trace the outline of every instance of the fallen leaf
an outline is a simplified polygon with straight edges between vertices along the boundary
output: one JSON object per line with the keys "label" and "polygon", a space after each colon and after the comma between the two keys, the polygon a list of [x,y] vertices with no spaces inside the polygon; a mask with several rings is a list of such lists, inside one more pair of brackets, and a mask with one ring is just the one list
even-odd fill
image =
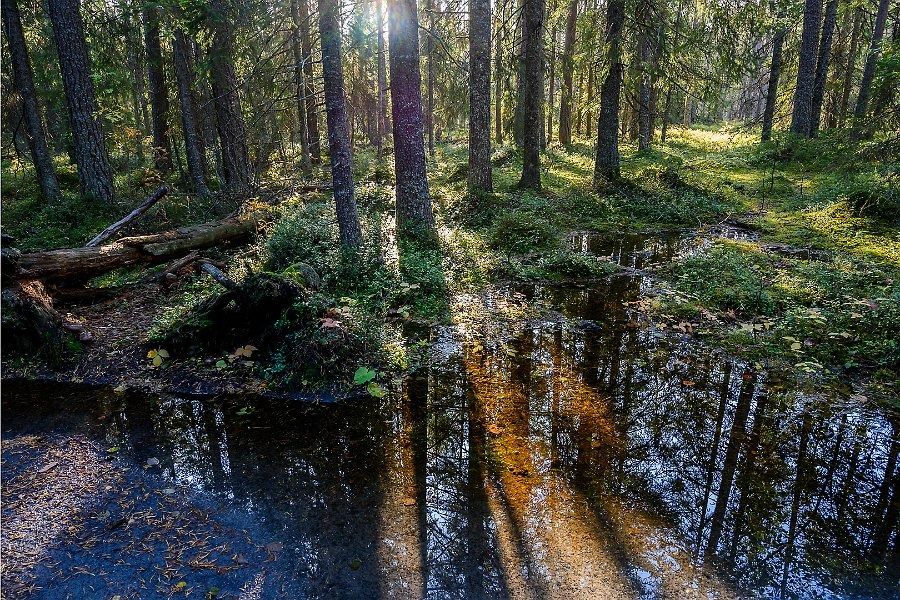
{"label": "fallen leaf", "polygon": [[56,461],[54,461],[49,463],[43,467],[37,472],[41,474],[42,474],[47,472],[55,468],[59,463]]}

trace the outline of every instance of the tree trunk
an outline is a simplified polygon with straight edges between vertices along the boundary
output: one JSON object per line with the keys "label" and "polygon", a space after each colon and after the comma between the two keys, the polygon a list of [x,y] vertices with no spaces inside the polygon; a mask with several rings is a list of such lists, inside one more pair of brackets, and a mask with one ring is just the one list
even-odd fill
{"label": "tree trunk", "polygon": [[846,63],[840,103],[838,111],[838,126],[843,127],[846,118],[856,65],[857,55],[859,48],[859,40],[863,14],[861,8],[853,9],[853,23],[849,48]]}
{"label": "tree trunk", "polygon": [[150,98],[152,132],[156,167],[159,171],[166,172],[170,170],[172,165],[169,150],[170,146],[168,117],[169,109],[169,100],[163,60],[160,36],[160,18],[161,6],[150,4],[143,10],[144,22],[144,35],[147,70]]}
{"label": "tree trunk", "polygon": [[390,81],[395,163],[396,197],[396,220],[398,233],[419,231],[430,237],[434,226],[434,218],[430,199],[425,160],[418,30],[419,27],[416,0],[389,0],[389,41]]}
{"label": "tree trunk", "polygon": [[816,137],[819,129],[830,60],[832,43],[837,14],[837,0],[828,0],[825,12],[815,76],[812,100],[809,137]]}
{"label": "tree trunk", "polygon": [[342,63],[339,14],[339,0],[319,0],[319,21],[325,101],[331,168],[337,217],[342,247],[348,248],[358,248],[362,243],[362,237],[355,199],[350,140],[348,127]]}
{"label": "tree trunk", "polygon": [[624,0],[609,0],[607,7],[607,26],[606,39],[609,46],[608,54],[609,70],[601,89],[601,104],[598,122],[598,136],[594,174],[594,183],[597,187],[606,181],[618,179],[620,175],[620,160],[618,148],[619,108],[623,69],[621,54],[621,40],[625,14]]}
{"label": "tree trunk", "polygon": [[[544,147],[545,149],[547,144],[552,144],[553,132],[553,123],[556,88],[555,90],[556,76],[557,42],[557,26],[555,21],[550,37],[551,45],[549,56],[549,64],[548,85],[547,108],[546,130]],[[550,12],[552,15],[553,9],[551,4]]]}
{"label": "tree trunk", "polygon": [[774,114],[777,102],[777,93],[782,64],[782,56],[783,44],[787,33],[787,29],[783,27],[776,30],[773,40],[773,46],[771,67],[767,91],[765,108],[764,109],[761,140],[764,142],[770,141],[773,124]]}
{"label": "tree trunk", "polygon": [[232,8],[227,3],[231,0],[213,0],[209,6],[209,25],[213,32],[210,53],[212,84],[218,131],[221,145],[226,188],[233,192],[244,193],[249,189],[252,183],[252,175],[246,139],[246,128],[238,95],[239,83],[235,72],[233,60],[233,48],[234,42]]}
{"label": "tree trunk", "polygon": [[312,161],[318,163],[321,159],[321,143],[317,117],[318,111],[314,81],[313,59],[312,52],[312,44],[309,24],[310,20],[308,0],[298,0],[301,41],[303,53],[303,64],[305,79],[305,85],[306,113],[309,150]]}
{"label": "tree trunk", "polygon": [[652,24],[653,8],[650,2],[645,0],[641,4],[641,8],[638,15],[641,20],[638,24],[639,63],[637,69],[639,78],[637,100],[637,117],[638,125],[637,129],[639,150],[646,150],[650,148],[652,126],[651,105],[651,81],[649,69],[653,43],[651,33],[653,29]]}
{"label": "tree trunk", "polygon": [[563,51],[561,62],[562,74],[562,83],[558,132],[559,142],[564,146],[569,146],[572,142],[573,83],[574,59],[574,50],[576,34],[578,0],[570,0],[566,23]]}
{"label": "tree trunk", "polygon": [[876,66],[880,55],[881,45],[888,13],[889,0],[880,0],[869,50],[866,60],[860,85],[860,89],[854,113],[856,118],[860,119],[866,115]]}
{"label": "tree trunk", "polygon": [[76,161],[82,195],[104,203],[111,203],[113,199],[113,187],[108,154],[100,124],[95,117],[97,105],[90,69],[90,61],[84,35],[84,28],[78,0],[48,0],[48,11],[53,27],[67,103]]}
{"label": "tree trunk", "polygon": [[503,14],[498,4],[497,17],[497,28],[495,32],[494,59],[494,75],[495,79],[494,98],[494,128],[495,142],[502,145],[503,139],[502,110],[502,77],[503,73],[502,52],[502,41],[503,23],[502,18]]}
{"label": "tree trunk", "polygon": [[103,246],[72,248],[22,254],[14,258],[8,266],[4,264],[4,276],[19,280],[85,280],[120,267],[138,264],[158,264],[187,253],[191,250],[209,247],[245,238],[254,230],[255,222],[252,218],[247,220],[229,218],[224,220],[185,227],[155,234],[122,238],[111,244]]}
{"label": "tree trunk", "polygon": [[666,144],[667,133],[669,122],[669,114],[671,110],[671,105],[673,90],[671,84],[667,89],[665,99],[661,125],[661,136],[660,140],[661,144]]}
{"label": "tree trunk", "polygon": [[542,122],[541,113],[541,100],[543,89],[543,48],[544,0],[524,0],[523,14],[524,22],[523,38],[524,52],[524,82],[522,103],[523,111],[523,169],[519,187],[529,189],[541,189],[540,170],[540,151]]}
{"label": "tree trunk", "polygon": [[433,157],[435,152],[434,143],[435,136],[434,133],[434,79],[435,75],[434,66],[434,13],[433,0],[428,0],[426,11],[428,19],[428,34],[425,41],[425,48],[427,64],[427,103],[425,117],[425,125],[427,134],[429,155]]}
{"label": "tree trunk", "polygon": [[491,100],[490,95],[491,37],[491,11],[490,0],[469,0],[469,169],[468,184],[470,191],[492,192],[490,125]]}
{"label": "tree trunk", "polygon": [[525,29],[526,25],[524,16],[525,14],[525,0],[518,0],[518,24],[517,29],[519,36],[519,41],[516,47],[516,91],[514,112],[513,119],[513,137],[516,147],[520,148],[523,146],[524,134],[525,58],[526,51],[525,42],[526,38]]}
{"label": "tree trunk", "polygon": [[173,59],[177,85],[188,170],[195,193],[201,196],[210,195],[205,180],[204,158],[199,141],[200,136],[192,96],[194,84],[194,78],[189,61],[187,44],[183,30],[176,28],[173,39]]}
{"label": "tree trunk", "polygon": [[822,14],[822,0],[806,0],[805,4],[798,70],[793,106],[791,132],[802,137],[809,137],[812,114],[812,103],[816,61],[820,26]]}
{"label": "tree trunk", "polygon": [[22,99],[23,116],[28,133],[28,141],[38,182],[43,196],[49,202],[57,202],[60,198],[60,191],[39,110],[38,102],[34,86],[34,78],[20,16],[17,0],[2,0],[2,16],[5,34],[10,52],[11,64],[15,87]]}
{"label": "tree trunk", "polygon": [[[305,95],[306,87],[303,67],[304,61],[300,31],[300,18],[297,0],[291,0],[290,7],[292,20],[291,39],[291,45],[295,64],[293,68],[296,110],[296,122],[301,149],[301,167],[305,176],[311,174],[311,158],[309,150],[309,144],[308,127],[306,115],[306,100]],[[380,137],[379,139],[379,152],[380,150]]]}
{"label": "tree trunk", "polygon": [[386,95],[387,89],[386,57],[384,39],[384,17],[383,0],[375,0],[377,8],[377,20],[378,82],[378,113],[377,118],[378,140],[379,142],[378,147],[379,157],[381,156],[381,152],[383,140],[388,134],[387,101]]}

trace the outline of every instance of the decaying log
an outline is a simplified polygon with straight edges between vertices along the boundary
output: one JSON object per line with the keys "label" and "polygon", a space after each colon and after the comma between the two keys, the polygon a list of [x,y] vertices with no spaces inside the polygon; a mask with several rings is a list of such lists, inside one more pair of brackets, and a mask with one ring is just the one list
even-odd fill
{"label": "decaying log", "polygon": [[105,229],[99,234],[88,242],[84,247],[95,247],[110,239],[124,227],[142,215],[168,193],[169,189],[165,186],[161,186],[140,205],[127,215]]}
{"label": "decaying log", "polygon": [[166,281],[171,276],[175,276],[180,271],[198,259],[199,255],[197,251],[193,251],[182,257],[172,262],[168,265],[158,274],[153,279],[160,281]]}
{"label": "decaying log", "polygon": [[199,262],[199,270],[209,275],[217,282],[228,290],[237,290],[239,286],[231,279],[217,266],[207,259],[201,259]]}
{"label": "decaying log", "polygon": [[61,249],[42,252],[28,253],[8,258],[11,268],[4,271],[4,276],[22,280],[84,280],[117,268],[138,264],[157,264],[170,260],[190,251],[236,241],[246,237],[254,230],[256,222],[252,217],[244,219],[232,218],[154,234],[122,238],[114,243],[102,246]]}

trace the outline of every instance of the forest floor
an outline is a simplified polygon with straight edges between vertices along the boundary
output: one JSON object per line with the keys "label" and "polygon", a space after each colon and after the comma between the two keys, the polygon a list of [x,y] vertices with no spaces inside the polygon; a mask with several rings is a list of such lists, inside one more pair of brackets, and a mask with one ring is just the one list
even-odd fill
{"label": "forest floor", "polygon": [[[211,254],[237,282],[249,282],[260,272],[295,282],[306,290],[291,306],[216,319],[198,308],[224,291],[210,277],[193,275],[168,288],[145,283],[146,269],[125,269],[94,279],[89,286],[122,288],[121,296],[92,305],[61,308],[93,334],[91,343],[73,344],[66,355],[51,362],[4,356],[5,377],[44,377],[183,392],[356,393],[382,394],[397,373],[414,369],[424,354],[423,333],[431,323],[462,323],[480,318],[463,299],[506,284],[585,285],[628,269],[640,269],[654,284],[634,307],[660,328],[675,330],[763,365],[785,367],[808,381],[836,383],[864,378],[873,398],[896,405],[900,352],[900,208],[896,187],[895,140],[854,144],[832,137],[801,143],[782,140],[765,146],[741,129],[673,129],[666,144],[645,153],[624,147],[622,183],[597,192],[591,189],[593,159],[589,143],[550,148],[544,156],[544,190],[539,193],[516,190],[520,163],[514,150],[501,146],[494,154],[495,193],[473,198],[466,193],[466,144],[443,142],[429,163],[429,176],[438,222],[438,247],[394,240],[391,164],[361,149],[355,157],[357,196],[367,243],[360,256],[340,253],[329,196],[323,193],[293,193],[291,185],[265,185],[254,205],[270,214],[251,246]],[[126,209],[87,207],[73,198],[63,205],[46,206],[37,201],[32,176],[4,168],[4,229],[23,251],[80,245]],[[648,265],[623,265],[590,248],[596,238],[601,249],[634,234],[645,240],[689,240],[690,249]],[[213,218],[233,210],[228,201],[203,203],[175,193],[137,227],[145,231]],[[132,204],[160,181],[151,170],[139,169],[119,177],[120,204]],[[309,286],[309,268],[320,282]],[[321,167],[312,179],[326,177]]]}

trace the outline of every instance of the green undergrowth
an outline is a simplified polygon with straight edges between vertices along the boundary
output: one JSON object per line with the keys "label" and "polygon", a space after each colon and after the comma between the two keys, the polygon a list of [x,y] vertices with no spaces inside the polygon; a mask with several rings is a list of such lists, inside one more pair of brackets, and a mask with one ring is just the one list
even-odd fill
{"label": "green undergrowth", "polygon": [[874,374],[876,381],[897,382],[900,372],[900,278],[896,269],[855,258],[849,254],[837,254],[826,260],[787,257],[766,251],[756,244],[720,241],[706,252],[658,269],[658,273],[676,293],[663,296],[655,311],[688,321],[712,316],[716,324],[705,332],[733,352],[761,361],[787,364],[801,373],[824,376],[858,372]]}
{"label": "green undergrowth", "polygon": [[[493,193],[468,194],[466,144],[442,143],[428,160],[429,182],[437,221],[438,239],[404,236],[399,244],[393,224],[393,166],[390,154],[378,158],[372,149],[358,148],[354,154],[354,177],[365,242],[358,253],[340,249],[332,199],[323,193],[278,197],[256,246],[235,255],[222,254],[229,275],[241,284],[282,282],[303,291],[252,339],[222,336],[230,345],[251,344],[261,349],[255,371],[276,382],[313,386],[328,381],[348,382],[358,367],[408,367],[415,363],[404,331],[409,325],[450,321],[451,298],[501,281],[582,282],[606,276],[617,268],[611,263],[573,250],[568,239],[572,231],[611,233],[670,231],[737,220],[759,231],[760,243],[720,243],[659,271],[658,276],[674,293],[659,305],[660,312],[689,320],[711,313],[720,319],[711,339],[732,350],[757,359],[777,359],[804,371],[864,370],[888,381],[898,373],[900,245],[896,157],[898,141],[881,139],[857,143],[832,133],[804,142],[782,134],[769,144],[758,143],[758,132],[728,125],[715,128],[670,128],[667,142],[639,152],[631,143],[622,143],[622,179],[593,188],[593,144],[580,141],[567,148],[552,144],[543,155],[542,191],[519,190],[521,155],[512,145],[493,148]],[[78,199],[76,173],[70,165],[58,164],[65,201],[47,206],[39,197],[31,168],[3,163],[4,230],[25,250],[79,245],[126,212],[160,183],[159,176],[143,165],[132,166],[117,177],[117,206],[101,207]],[[207,276],[195,276],[159,300],[161,307],[149,340],[157,346],[185,326],[217,328],[196,312],[224,291]],[[202,221],[231,209],[213,200],[202,201],[175,192],[144,218],[137,229],[158,230],[164,225]],[[109,273],[92,284],[109,288],[139,281],[138,271]],[[820,261],[771,250],[774,244],[810,250]],[[227,359],[234,349],[225,346],[205,349],[205,360]],[[328,165],[321,165],[312,178],[325,176]]]}
{"label": "green undergrowth", "polygon": [[[33,167],[4,160],[2,168],[3,232],[11,236],[19,250],[30,251],[81,246],[138,205],[166,181],[155,169],[131,161],[121,167],[125,170],[114,177],[115,201],[109,205],[80,197],[76,167],[58,156],[55,161],[62,197],[58,202],[48,202],[41,196]],[[214,197],[203,199],[179,191],[167,182],[172,191],[130,227],[129,231],[150,232],[220,217],[235,209],[236,201]]]}

